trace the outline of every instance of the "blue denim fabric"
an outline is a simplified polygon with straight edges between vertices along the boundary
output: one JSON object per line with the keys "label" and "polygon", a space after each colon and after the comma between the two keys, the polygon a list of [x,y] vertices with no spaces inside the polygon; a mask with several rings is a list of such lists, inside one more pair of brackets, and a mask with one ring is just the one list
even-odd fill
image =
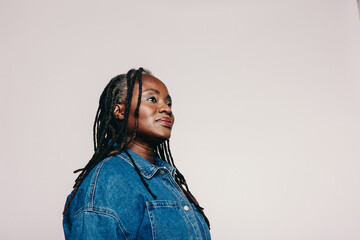
{"label": "blue denim fabric", "polygon": [[156,201],[145,188],[127,155],[123,153],[105,159],[95,167],[82,183],[63,218],[63,226],[66,239],[160,239],[182,239],[210,239],[210,233],[206,224],[201,215],[183,194],[174,179],[175,169],[163,160],[156,158],[154,165],[135,153],[128,150],[153,193],[157,196]]}

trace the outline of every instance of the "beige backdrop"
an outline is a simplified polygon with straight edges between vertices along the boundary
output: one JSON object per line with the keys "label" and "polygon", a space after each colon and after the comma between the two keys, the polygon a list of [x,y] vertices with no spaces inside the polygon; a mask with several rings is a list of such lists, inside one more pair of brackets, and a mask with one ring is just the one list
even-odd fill
{"label": "beige backdrop", "polygon": [[318,0],[160,1],[31,0],[0,0],[0,43],[0,102],[1,106],[0,143],[1,190],[0,239],[63,239],[61,214],[66,196],[71,191],[75,176],[72,171],[85,165],[92,153],[92,125],[100,93],[110,78],[133,67],[146,67],[166,83],[173,97],[176,122],[171,142],[176,164],[186,177],[192,191],[204,207],[211,222],[213,239],[280,240],[360,240],[360,126],[360,26],[356,0]]}

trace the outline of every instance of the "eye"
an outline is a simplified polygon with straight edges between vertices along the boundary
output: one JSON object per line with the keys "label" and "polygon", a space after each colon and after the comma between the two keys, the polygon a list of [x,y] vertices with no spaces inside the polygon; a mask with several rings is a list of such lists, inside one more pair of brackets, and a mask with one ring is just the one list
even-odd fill
{"label": "eye", "polygon": [[152,96],[148,97],[144,100],[148,100],[151,101],[155,103],[157,102],[156,98]]}
{"label": "eye", "polygon": [[172,106],[172,102],[168,102],[167,104],[169,107],[170,109]]}

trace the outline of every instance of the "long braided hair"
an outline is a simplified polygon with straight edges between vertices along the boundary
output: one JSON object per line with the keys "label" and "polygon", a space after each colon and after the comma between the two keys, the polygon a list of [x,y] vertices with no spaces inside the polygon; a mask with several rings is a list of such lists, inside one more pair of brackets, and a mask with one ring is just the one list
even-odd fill
{"label": "long braided hair", "polygon": [[[101,95],[93,127],[93,131],[94,153],[92,157],[85,167],[74,171],[74,173],[80,172],[75,181],[71,195],[64,208],[63,215],[65,213],[80,186],[82,182],[95,166],[105,158],[116,154],[123,151],[127,154],[142,182],[153,198],[156,199],[157,197],[151,190],[141,174],[139,169],[131,156],[127,151],[127,147],[136,136],[136,132],[138,125],[139,107],[140,107],[142,91],[142,74],[152,74],[148,71],[140,68],[137,70],[133,69],[129,70],[127,74],[122,74],[115,77],[107,85]],[[202,208],[190,191],[184,177],[176,167],[170,150],[169,139],[155,146],[154,154],[168,163],[175,168],[175,180],[189,201],[193,203],[197,209],[203,216],[210,229],[210,224]],[[127,126],[133,92],[137,80],[139,87],[139,91],[135,113],[135,130],[129,139],[128,135],[129,133]],[[120,121],[114,116],[114,109],[117,104],[125,104],[124,120]]]}

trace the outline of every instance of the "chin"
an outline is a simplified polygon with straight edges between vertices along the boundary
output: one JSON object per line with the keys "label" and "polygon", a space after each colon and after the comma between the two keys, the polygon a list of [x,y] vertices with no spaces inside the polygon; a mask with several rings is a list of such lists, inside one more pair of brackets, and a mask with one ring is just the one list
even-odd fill
{"label": "chin", "polygon": [[163,130],[164,131],[160,131],[154,134],[153,136],[154,138],[158,138],[162,140],[163,141],[168,140],[171,136],[171,129],[165,129],[165,131]]}
{"label": "chin", "polygon": [[157,136],[153,138],[153,142],[157,144],[156,145],[160,144],[166,141],[167,140],[169,140],[171,135],[169,134],[165,135],[163,135]]}
{"label": "chin", "polygon": [[158,138],[159,140],[157,141],[163,142],[170,139],[170,135],[166,136],[162,136]]}

